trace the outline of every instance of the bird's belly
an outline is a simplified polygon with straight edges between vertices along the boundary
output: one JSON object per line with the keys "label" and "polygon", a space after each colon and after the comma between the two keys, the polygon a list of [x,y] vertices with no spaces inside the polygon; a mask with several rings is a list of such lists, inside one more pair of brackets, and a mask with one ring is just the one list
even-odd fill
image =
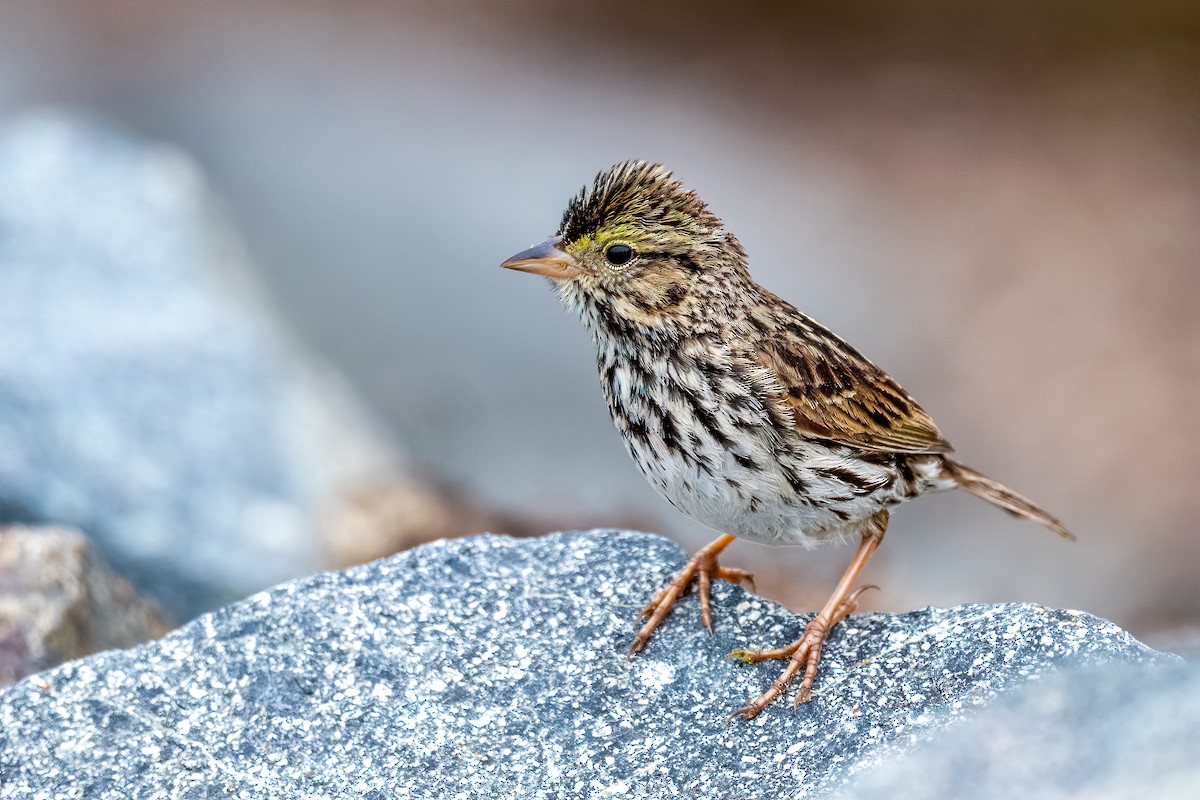
{"label": "bird's belly", "polygon": [[[613,419],[629,453],[651,485],[678,509],[707,527],[761,543],[811,546],[853,534],[857,524],[893,503],[887,467],[853,459],[847,448],[788,437],[781,431],[748,377],[715,369],[704,370],[676,367],[666,371],[602,349],[600,361],[602,382]],[[849,485],[838,476],[849,476]]]}
{"label": "bird's belly", "polygon": [[631,455],[653,487],[676,508],[707,527],[758,543],[780,546],[814,547],[824,543],[841,541],[856,534],[862,521],[908,498],[894,485],[886,468],[856,462],[856,474],[861,476],[868,489],[829,478],[833,465],[846,470],[843,449],[817,445],[801,450],[781,453],[766,447],[744,448],[737,459],[728,451],[708,460],[686,457],[664,457],[660,441],[628,442]]}
{"label": "bird's belly", "polygon": [[726,453],[717,463],[675,458],[662,458],[655,452],[636,452],[640,449],[635,443],[630,449],[635,461],[653,487],[676,508],[707,527],[758,543],[781,546],[792,545],[812,547],[828,541],[839,540],[856,530],[853,524],[874,514],[881,506],[877,500],[861,498],[833,506],[818,502],[797,492],[794,477],[790,480],[784,466],[775,462],[771,454],[763,452],[752,470]]}

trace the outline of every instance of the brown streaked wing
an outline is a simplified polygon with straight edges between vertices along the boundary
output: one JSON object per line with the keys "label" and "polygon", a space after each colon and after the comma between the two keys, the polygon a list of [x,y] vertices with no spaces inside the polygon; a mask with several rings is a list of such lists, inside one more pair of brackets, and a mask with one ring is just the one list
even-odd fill
{"label": "brown streaked wing", "polygon": [[764,292],[764,301],[750,316],[759,329],[755,349],[758,362],[778,381],[795,421],[795,428],[801,433],[872,451],[907,453],[947,453],[953,450],[930,417],[900,385],[836,335],[774,295]]}

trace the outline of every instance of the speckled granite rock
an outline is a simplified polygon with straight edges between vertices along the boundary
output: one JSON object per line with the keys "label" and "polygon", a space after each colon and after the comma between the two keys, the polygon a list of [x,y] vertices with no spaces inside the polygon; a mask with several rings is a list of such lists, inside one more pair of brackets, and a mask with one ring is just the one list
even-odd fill
{"label": "speckled granite rock", "polygon": [[160,610],[137,595],[127,582],[112,572],[94,552],[85,534],[61,529],[14,526],[0,529],[0,686],[8,685],[25,676],[104,649],[129,647],[167,633],[171,627]]}
{"label": "speckled granite rock", "polygon": [[294,582],[208,615],[160,640],[130,651],[102,654],[35,676],[0,695],[0,797],[191,798],[425,798],[768,798],[821,796],[857,772],[926,738],[1005,691],[1063,665],[1170,662],[1106,621],[1082,613],[1029,606],[976,606],[851,618],[833,633],[814,701],[798,710],[778,703],[752,722],[726,722],[726,715],[776,677],[777,665],[742,666],[724,656],[739,645],[774,645],[796,636],[805,619],[724,583],[715,586],[716,636],[710,639],[698,625],[695,600],[689,599],[640,658],[625,657],[638,608],[684,560],[684,553],[664,539],[641,534],[598,532],[521,540],[487,536],[435,543],[374,564]]}
{"label": "speckled granite rock", "polygon": [[1196,800],[1200,794],[1200,668],[1181,664],[1158,670],[1107,667],[1065,671],[1002,698],[976,718],[954,726],[912,752],[865,775],[848,787],[840,800],[1008,800],[1064,800],[1069,797],[1090,800]]}

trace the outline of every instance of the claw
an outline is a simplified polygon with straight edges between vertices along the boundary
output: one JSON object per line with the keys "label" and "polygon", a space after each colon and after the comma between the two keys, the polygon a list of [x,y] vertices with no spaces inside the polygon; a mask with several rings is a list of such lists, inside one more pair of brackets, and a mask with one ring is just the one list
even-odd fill
{"label": "claw", "polygon": [[848,599],[852,602],[856,602],[859,596],[869,590],[874,590],[881,591],[881,587],[875,584],[865,584],[854,591]]}
{"label": "claw", "polygon": [[858,610],[858,598],[868,590],[880,590],[880,586],[873,584],[866,584],[853,591],[839,607],[839,611],[844,606],[847,610],[838,619],[848,616]]}
{"label": "claw", "polygon": [[743,649],[737,649],[728,654],[729,658],[740,661],[746,664],[751,664],[756,663],[755,651]]}
{"label": "claw", "polygon": [[727,716],[725,722],[727,723],[732,722],[734,718],[739,717],[745,720],[753,719],[760,712],[753,709],[749,706],[746,706],[735,711]]}
{"label": "claw", "polygon": [[700,570],[698,576],[698,591],[699,597],[701,622],[707,630],[710,636],[713,636],[712,607],[711,609],[711,578],[708,570]]}
{"label": "claw", "polygon": [[882,512],[876,527],[864,533],[858,551],[834,592],[820,612],[808,623],[799,639],[786,647],[768,651],[748,650],[735,650],[729,655],[746,663],[755,663],[763,660],[789,658],[789,663],[779,678],[761,695],[749,704],[730,715],[729,719],[739,716],[746,720],[757,715],[784,692],[802,668],[803,676],[794,701],[796,707],[812,699],[812,688],[817,676],[824,644],[830,630],[840,621],[857,609],[859,597],[866,591],[878,586],[866,585],[851,592],[850,588],[881,541],[886,528],[887,512]]}
{"label": "claw", "polygon": [[646,645],[654,632],[661,624],[694,579],[697,583],[702,622],[711,635],[713,631],[711,599],[711,583],[713,578],[726,579],[726,575],[743,577],[750,574],[740,570],[722,569],[717,562],[717,557],[735,538],[731,535],[726,534],[699,551],[688,563],[671,584],[658,592],[642,611],[641,617],[649,617],[635,638],[630,648],[631,655],[640,652]]}
{"label": "claw", "polygon": [[639,618],[643,618],[651,615],[661,601],[665,593],[668,591],[669,587],[665,587],[664,589],[658,591],[640,613]]}
{"label": "claw", "polygon": [[790,658],[804,640],[802,638],[784,647],[770,650],[739,649],[729,653],[731,657],[749,664],[770,660],[782,660]]}

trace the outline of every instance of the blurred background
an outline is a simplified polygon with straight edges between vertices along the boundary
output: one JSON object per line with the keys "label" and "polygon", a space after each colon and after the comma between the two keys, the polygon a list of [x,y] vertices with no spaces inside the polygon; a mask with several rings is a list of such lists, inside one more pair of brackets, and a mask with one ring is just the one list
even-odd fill
{"label": "blurred background", "polygon": [[[666,533],[693,549],[713,536],[660,501],[629,461],[603,407],[590,340],[541,282],[497,269],[500,260],[555,231],[565,201],[599,170],[628,157],[663,161],[706,199],[747,247],[756,279],[841,334],[892,374],[933,414],[964,460],[1044,504],[1081,536],[1071,545],[963,495],[928,497],[901,510],[868,577],[885,588],[864,598],[871,608],[891,611],[968,602],[1033,601],[1106,615],[1153,642],[1200,630],[1200,537],[1196,487],[1200,466],[1200,10],[1190,2],[781,3],[576,3],[530,0],[518,2],[0,3],[0,124],[41,142],[28,116],[63,107],[114,135],[158,143],[190,167],[270,311],[291,347],[326,365],[382,443],[378,482],[364,468],[339,486],[340,507],[319,517],[326,545],[279,536],[241,554],[236,534],[221,540],[220,555],[267,566],[217,595],[196,590],[180,600],[150,573],[165,560],[194,561],[205,530],[127,548],[108,539],[107,554],[180,618],[290,575],[385,553],[347,543],[363,525],[407,525],[421,502],[395,488],[394,474],[413,474],[437,488],[438,534],[493,529],[527,534],[563,526],[626,525]],[[739,543],[726,561],[758,570],[760,591],[798,610],[820,605],[851,552],[781,552]],[[0,508],[13,521],[93,525],[90,509],[36,502],[26,494]],[[92,211],[87,182],[62,181],[55,197],[70,196],[76,215]],[[278,514],[257,513],[255,531],[287,527]],[[336,458],[324,445],[305,451],[314,462]],[[10,293],[9,314],[33,307]]]}

